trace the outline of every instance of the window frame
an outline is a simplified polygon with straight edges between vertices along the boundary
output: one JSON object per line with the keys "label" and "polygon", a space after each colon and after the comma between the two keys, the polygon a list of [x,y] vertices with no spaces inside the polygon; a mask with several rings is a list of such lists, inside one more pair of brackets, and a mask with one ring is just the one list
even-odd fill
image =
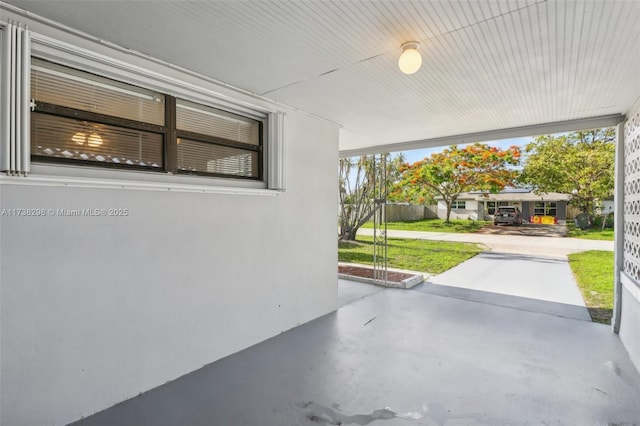
{"label": "window frame", "polygon": [[[167,114],[165,121],[165,125],[170,118],[171,130],[173,136],[170,139],[169,144],[175,145],[175,155],[171,155],[171,162],[168,162],[172,173],[205,176],[213,176],[225,178],[232,178],[256,180],[264,181],[264,159],[263,155],[264,133],[264,122],[260,120],[255,120],[258,124],[258,144],[256,145],[190,131],[177,129],[177,98],[172,96],[166,96],[165,107],[167,109],[167,104],[171,103],[171,115]],[[240,149],[257,153],[257,163],[258,177],[241,176],[221,173],[190,171],[179,169],[177,162],[178,158],[178,151],[177,142],[180,138],[214,145]],[[204,108],[209,106],[202,105]],[[208,107],[210,108],[221,109],[213,107]],[[240,116],[246,118],[253,118]],[[234,113],[230,114],[239,115]]]}
{"label": "window frame", "polygon": [[452,210],[466,210],[466,200],[456,200],[452,202],[451,207]]}
{"label": "window frame", "polygon": [[[128,82],[126,78],[116,78],[62,63],[38,56],[31,55],[35,58],[77,71],[91,74],[134,87],[158,92],[164,99],[164,125],[160,125],[97,113],[39,101],[32,99],[32,113],[45,114],[66,118],[119,127],[125,129],[143,131],[162,135],[163,167],[151,168],[134,165],[55,157],[34,154],[30,157],[33,164],[41,164],[78,166],[89,169],[104,169],[125,170],[149,173],[188,176],[196,176],[204,178],[218,178],[227,181],[252,181],[267,184],[265,145],[270,113],[258,111],[254,114],[243,114],[231,108],[226,109],[214,102],[204,103],[200,100],[193,100],[186,96],[178,98],[205,108],[210,108],[255,121],[258,125],[258,141],[255,145],[218,137],[177,129],[177,106],[178,97],[169,94],[165,91]],[[218,173],[203,171],[180,170],[178,166],[178,154],[177,141],[182,138],[217,146],[234,148],[257,154],[256,176],[245,176],[237,174]],[[274,188],[278,190],[285,190],[280,188]]]}
{"label": "window frame", "polygon": [[[7,176],[0,174],[0,180],[14,180],[20,176],[22,185],[41,186],[55,186],[110,189],[128,189],[148,191],[168,191],[192,193],[263,196],[277,196],[287,191],[287,145],[288,131],[287,112],[291,109],[254,93],[225,84],[201,74],[128,50],[122,49],[72,34],[67,37],[51,31],[30,31],[25,29],[22,50],[13,45],[0,47],[3,59],[17,51],[23,62],[28,77],[31,58],[36,58],[156,92],[171,94],[185,100],[255,119],[263,122],[263,180],[236,179],[166,173],[150,173],[146,170],[130,169],[115,169],[104,167],[88,167],[77,163],[32,162],[30,152],[30,120],[31,98],[29,89],[23,91],[17,102],[27,118],[18,143],[19,152],[24,152],[19,166],[9,165],[9,157],[3,156],[3,168],[6,160]],[[4,106],[9,98],[7,90],[0,90],[0,100]],[[4,36],[5,28],[14,24],[0,23],[0,33]],[[3,71],[10,64],[10,60],[3,60]]]}
{"label": "window frame", "polygon": [[[555,202],[547,201],[536,201],[534,204],[534,216],[557,216],[558,203],[554,201]],[[542,210],[542,214],[538,213]],[[539,206],[540,203],[543,206]]]}
{"label": "window frame", "polygon": [[487,212],[488,215],[494,215],[497,209],[498,205],[497,206],[497,201],[485,201],[485,208]]}

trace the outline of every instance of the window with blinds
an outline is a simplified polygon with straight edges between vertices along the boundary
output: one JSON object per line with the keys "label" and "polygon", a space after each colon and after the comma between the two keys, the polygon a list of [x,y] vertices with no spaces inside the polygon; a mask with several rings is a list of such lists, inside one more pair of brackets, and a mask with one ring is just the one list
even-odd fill
{"label": "window with blinds", "polygon": [[161,134],[140,131],[108,125],[39,113],[33,113],[31,121],[32,129],[32,156],[100,163],[107,165],[129,166],[158,169],[162,168],[163,162],[163,138]]}
{"label": "window with blinds", "polygon": [[263,122],[258,120],[208,106],[198,104],[34,58],[31,73],[31,92],[35,107],[31,120],[31,152],[33,161],[59,162],[121,168],[132,168],[180,173],[251,179],[263,179]]}
{"label": "window with blinds", "polygon": [[180,172],[195,173],[201,173],[256,178],[261,175],[261,123],[255,120],[208,107],[177,99],[176,110],[177,158],[177,167]]}
{"label": "window with blinds", "polygon": [[70,162],[113,167],[164,170],[165,110],[165,96],[130,85],[33,58],[31,73],[31,96],[35,104],[31,119],[31,152],[33,160]]}
{"label": "window with blinds", "polygon": [[150,91],[94,75],[40,60],[32,59],[31,88],[32,98],[39,102],[51,104],[104,115],[159,125],[164,125],[164,96]]}

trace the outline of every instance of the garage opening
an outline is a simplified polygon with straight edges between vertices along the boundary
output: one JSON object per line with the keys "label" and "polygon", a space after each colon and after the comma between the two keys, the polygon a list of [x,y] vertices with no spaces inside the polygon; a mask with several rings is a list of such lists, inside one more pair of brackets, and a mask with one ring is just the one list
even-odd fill
{"label": "garage opening", "polygon": [[[615,159],[616,129],[610,127],[455,146],[429,148],[384,154],[341,159],[340,182],[340,228],[339,257],[341,266],[349,265],[356,280],[361,273],[353,272],[355,264],[370,269],[423,275],[425,282],[420,288],[464,298],[487,300],[487,293],[500,299],[500,303],[514,306],[526,301],[532,309],[610,324],[613,313],[614,295],[613,265],[615,206]],[[342,228],[345,212],[370,212],[351,222],[350,236]],[[368,203],[369,207],[355,205]]]}

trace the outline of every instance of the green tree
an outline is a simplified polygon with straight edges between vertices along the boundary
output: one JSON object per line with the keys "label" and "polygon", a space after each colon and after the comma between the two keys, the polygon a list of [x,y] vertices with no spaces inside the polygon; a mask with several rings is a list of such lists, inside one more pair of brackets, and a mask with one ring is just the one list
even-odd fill
{"label": "green tree", "polygon": [[461,147],[454,145],[411,165],[406,165],[401,169],[402,177],[391,192],[395,195],[403,194],[410,200],[427,201],[435,195],[441,197],[446,204],[446,222],[449,222],[452,204],[458,198],[461,193],[473,190],[477,190],[495,193],[514,183],[519,172],[513,167],[519,165],[520,151],[515,145],[505,150],[478,143]]}
{"label": "green tree", "polygon": [[404,156],[400,153],[391,158],[386,154],[382,154],[386,159],[386,173],[385,186],[381,186],[379,168],[381,164],[381,156],[368,155],[358,157],[340,158],[339,164],[339,238],[343,240],[355,240],[358,229],[372,217],[376,207],[376,200],[383,201],[390,188],[400,177],[399,167],[404,163]]}
{"label": "green tree", "polygon": [[554,192],[573,194],[571,203],[579,207],[584,213],[593,214],[597,201],[613,195],[614,187],[615,134],[614,128],[603,128],[558,135],[548,135],[536,137],[534,141],[525,148],[527,154],[520,180],[524,184],[531,186],[537,193]]}

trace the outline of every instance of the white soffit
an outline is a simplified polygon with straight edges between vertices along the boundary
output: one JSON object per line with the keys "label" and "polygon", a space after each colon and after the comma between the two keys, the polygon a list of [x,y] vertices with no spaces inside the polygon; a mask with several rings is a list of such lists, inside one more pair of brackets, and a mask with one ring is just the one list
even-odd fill
{"label": "white soffit", "polygon": [[[193,1],[11,0],[6,2],[96,37],[148,55],[328,119],[341,125],[340,148],[342,154],[414,148],[491,136],[512,137],[549,128],[570,129],[595,117],[606,117],[602,122],[611,122],[622,116],[640,95],[640,1],[605,1],[465,0],[413,1]],[[403,75],[396,66],[402,42],[419,40],[424,64],[415,75]]]}

